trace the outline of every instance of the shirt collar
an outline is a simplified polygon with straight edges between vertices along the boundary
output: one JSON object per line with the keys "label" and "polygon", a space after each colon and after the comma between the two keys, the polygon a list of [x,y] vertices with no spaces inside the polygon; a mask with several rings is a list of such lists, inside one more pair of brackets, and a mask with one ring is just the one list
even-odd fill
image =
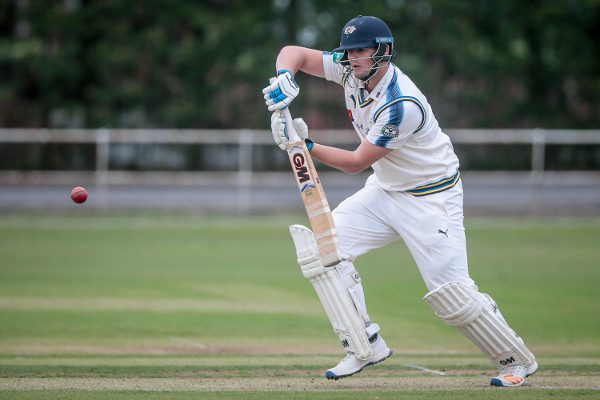
{"label": "shirt collar", "polygon": [[[384,76],[375,87],[369,94],[365,100],[371,98],[374,100],[378,100],[385,95],[388,86],[395,72],[395,66],[390,62],[389,67]],[[364,83],[362,83],[362,87],[364,90]]]}

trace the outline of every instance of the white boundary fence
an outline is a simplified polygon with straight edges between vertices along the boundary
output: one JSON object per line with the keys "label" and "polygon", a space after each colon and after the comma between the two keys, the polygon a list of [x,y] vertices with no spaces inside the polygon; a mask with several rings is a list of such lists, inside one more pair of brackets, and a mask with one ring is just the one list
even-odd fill
{"label": "white boundary fence", "polygon": [[[194,193],[211,193],[226,188],[226,193],[234,195],[237,211],[244,212],[251,210],[258,202],[256,188],[273,188],[290,187],[289,171],[267,172],[255,171],[253,167],[256,146],[270,145],[276,151],[270,131],[242,129],[238,130],[112,129],[81,130],[75,129],[0,129],[0,145],[21,143],[38,144],[78,143],[94,145],[96,164],[93,170],[79,171],[40,171],[0,170],[0,189],[5,185],[31,186],[71,186],[75,183],[94,186],[95,192],[95,207],[107,210],[109,194],[114,197],[114,191],[108,190],[112,185],[153,186],[176,185],[181,189],[185,186],[207,186],[210,190],[194,190]],[[546,145],[600,145],[600,130],[554,130],[532,129],[523,130],[501,129],[472,129],[468,130],[446,130],[454,144],[474,144],[497,145],[523,144],[531,146],[530,170],[515,172],[496,171],[480,172],[463,170],[463,177],[469,174],[470,182],[478,179],[486,184],[493,180],[497,182],[518,182],[531,186],[553,181],[567,182],[593,189],[586,197],[585,207],[597,209],[597,200],[590,200],[590,196],[596,196],[593,186],[600,186],[600,171],[544,171]],[[238,146],[236,171],[143,171],[109,170],[111,144],[191,144],[224,144]],[[358,145],[358,139],[352,130],[315,130],[310,133],[320,144]],[[335,194],[336,185],[342,191],[353,185],[358,185],[365,180],[334,171],[321,171],[321,178],[326,181],[329,192]],[[539,208],[539,200],[524,199],[535,209]],[[270,189],[269,193],[278,192]]]}
{"label": "white boundary fence", "polygon": [[[254,145],[267,145],[273,143],[270,131],[245,129],[225,130],[132,129],[0,129],[0,145],[12,143],[70,143],[95,144],[96,160],[94,175],[95,184],[101,185],[109,183],[109,175],[125,176],[118,183],[126,183],[127,176],[135,177],[135,173],[129,174],[118,171],[109,170],[110,144],[231,144],[239,146],[238,171],[226,173],[202,172],[169,172],[170,175],[176,174],[201,176],[214,175],[220,181],[237,181],[241,186],[245,182],[252,182],[255,174],[252,164]],[[546,145],[600,145],[600,130],[555,130],[533,129],[451,129],[446,131],[451,138],[454,144],[522,144],[531,145],[531,176],[541,177],[544,172]],[[51,183],[62,174],[69,175],[73,172],[61,171],[0,171],[0,182],[9,183],[29,182],[36,183],[42,177],[44,182]],[[318,142],[326,144],[358,144],[358,139],[352,130],[315,130],[310,133]],[[151,172],[160,175],[160,171]]]}

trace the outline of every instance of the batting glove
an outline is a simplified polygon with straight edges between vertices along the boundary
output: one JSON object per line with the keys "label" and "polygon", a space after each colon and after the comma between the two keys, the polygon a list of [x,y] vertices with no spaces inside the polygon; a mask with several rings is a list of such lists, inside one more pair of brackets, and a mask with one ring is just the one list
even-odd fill
{"label": "batting glove", "polygon": [[278,75],[271,84],[262,90],[267,107],[269,111],[281,110],[289,105],[299,93],[299,87],[295,81],[292,73],[288,70],[278,70]]}
{"label": "batting glove", "polygon": [[[275,143],[283,150],[286,150],[290,143],[286,127],[286,121],[282,114],[278,111],[275,111],[271,117],[271,128]],[[292,121],[295,129],[301,140],[308,141],[308,129],[307,125],[302,118],[297,118]]]}

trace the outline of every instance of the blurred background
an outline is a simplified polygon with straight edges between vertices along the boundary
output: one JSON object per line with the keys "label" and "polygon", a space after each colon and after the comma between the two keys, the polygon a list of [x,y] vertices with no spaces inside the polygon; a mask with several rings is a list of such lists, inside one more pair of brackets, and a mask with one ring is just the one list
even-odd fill
{"label": "blurred background", "polygon": [[[260,1],[218,0],[191,1],[131,0],[0,0],[0,212],[47,210],[80,212],[121,210],[270,212],[300,209],[301,203],[291,179],[286,155],[273,145],[261,91],[274,71],[274,61],[281,46],[293,44],[328,50],[338,46],[341,26],[358,14],[379,16],[387,22],[395,36],[398,53],[394,61],[425,93],[443,130],[451,136],[460,159],[466,191],[465,214],[499,215],[599,215],[600,199],[600,2],[594,0],[516,1],[385,0],[377,1],[264,0]],[[352,149],[358,142],[346,117],[340,87],[299,73],[301,93],[291,108],[294,115],[305,118],[316,140]],[[344,175],[318,164],[325,187],[333,206],[363,185],[364,177]],[[91,199],[83,206],[75,206],[68,198],[71,187],[81,185],[89,187]]]}
{"label": "blurred background", "polygon": [[[370,252],[357,261],[369,301],[369,312],[398,356],[345,387],[318,384],[322,371],[339,360],[341,348],[309,283],[300,276],[287,226],[308,221],[285,153],[274,145],[261,90],[275,72],[275,59],[282,45],[292,44],[330,50],[338,45],[343,24],[359,14],[381,16],[396,36],[396,63],[426,95],[441,126],[451,138],[461,162],[471,274],[483,292],[492,294],[510,323],[538,355],[542,369],[521,394],[529,398],[598,398],[600,367],[600,87],[600,0],[0,0],[0,399],[120,399],[159,398],[191,398],[190,390],[207,390],[194,398],[301,398],[309,390],[312,398],[364,398],[367,390],[376,389],[375,397],[428,397],[409,388],[449,390],[442,398],[492,398],[482,391],[494,370],[480,352],[455,330],[434,316],[422,297],[427,291],[407,247],[400,243]],[[305,119],[316,141],[352,149],[359,143],[345,110],[341,87],[298,73],[301,94],[291,106],[292,115]],[[349,175],[315,163],[332,207],[363,186],[368,174]],[[91,195],[85,204],[74,204],[69,197],[74,186],[85,186]]]}

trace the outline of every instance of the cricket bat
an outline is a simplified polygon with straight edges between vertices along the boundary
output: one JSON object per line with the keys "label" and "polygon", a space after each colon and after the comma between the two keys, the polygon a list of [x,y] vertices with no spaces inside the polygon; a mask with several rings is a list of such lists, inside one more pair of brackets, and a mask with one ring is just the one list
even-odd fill
{"label": "cricket bat", "polygon": [[309,152],[304,141],[299,136],[294,127],[289,109],[287,107],[281,111],[286,121],[286,129],[290,143],[286,149],[288,154],[301,197],[305,207],[318,247],[322,263],[326,267],[332,267],[339,263],[341,259],[338,244],[338,239],[330,208],[323,188]]}

